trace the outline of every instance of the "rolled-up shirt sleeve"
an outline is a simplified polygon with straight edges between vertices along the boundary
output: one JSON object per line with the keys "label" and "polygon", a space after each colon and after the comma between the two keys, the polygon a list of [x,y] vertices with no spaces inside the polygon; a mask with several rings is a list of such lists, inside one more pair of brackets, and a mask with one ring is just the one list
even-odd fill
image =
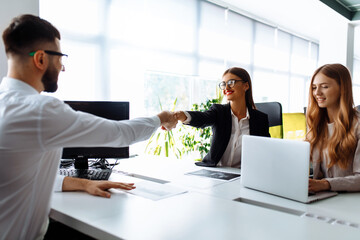
{"label": "rolled-up shirt sleeve", "polygon": [[63,183],[65,176],[61,175],[58,174],[56,177],[54,185],[54,191],[57,192],[61,192],[62,190]]}

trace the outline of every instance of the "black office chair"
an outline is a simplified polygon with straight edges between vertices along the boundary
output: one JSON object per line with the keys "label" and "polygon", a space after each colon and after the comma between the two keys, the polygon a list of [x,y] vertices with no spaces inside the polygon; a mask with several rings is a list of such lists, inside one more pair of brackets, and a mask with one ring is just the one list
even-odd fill
{"label": "black office chair", "polygon": [[256,108],[260,111],[265,113],[268,115],[269,125],[269,131],[272,138],[283,138],[283,126],[282,111],[282,107],[280,103],[278,102],[264,102],[262,103],[255,103]]}

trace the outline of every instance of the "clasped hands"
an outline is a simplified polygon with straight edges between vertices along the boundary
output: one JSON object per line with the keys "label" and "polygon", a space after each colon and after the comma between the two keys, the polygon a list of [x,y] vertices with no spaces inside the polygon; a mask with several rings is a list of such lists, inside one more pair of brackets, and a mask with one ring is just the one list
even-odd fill
{"label": "clasped hands", "polygon": [[160,118],[161,124],[161,128],[164,130],[170,131],[171,129],[175,128],[179,120],[180,121],[184,121],[186,118],[185,114],[181,111],[174,112],[168,111],[164,111],[156,115]]}

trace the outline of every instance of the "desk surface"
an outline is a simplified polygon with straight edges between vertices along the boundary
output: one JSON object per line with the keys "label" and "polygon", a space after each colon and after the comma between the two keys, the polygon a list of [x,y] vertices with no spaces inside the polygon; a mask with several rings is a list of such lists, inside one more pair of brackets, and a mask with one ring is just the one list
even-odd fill
{"label": "desk surface", "polygon": [[[194,165],[192,161],[180,160],[160,159],[144,157],[140,158],[123,160],[117,168],[120,172],[138,177],[133,178],[134,182],[147,180],[186,188],[189,192],[156,201],[119,191],[114,192],[110,199],[91,196],[85,193],[75,192],[57,193],[53,195],[50,217],[89,235],[101,239],[237,239],[339,239],[358,239],[360,228],[348,225],[360,223],[359,209],[360,194],[341,194],[335,197],[310,204],[304,204],[241,187],[240,180],[228,181],[216,180],[194,176],[184,175],[184,173],[201,169]],[[286,211],[288,209],[311,213],[316,217],[299,216]],[[122,180],[123,174],[114,172],[110,180]],[[239,169],[224,168],[211,170],[218,170],[239,173]],[[232,200],[240,197],[246,201],[252,201],[255,205]],[[329,217],[324,220],[318,220],[317,216]],[[347,224],[342,224],[339,220],[344,220]],[[335,219],[328,223],[330,218]]]}
{"label": "desk surface", "polygon": [[[183,174],[201,169],[193,164],[193,161],[183,160],[160,159],[152,158],[148,159],[144,158],[140,158],[135,161],[127,161],[120,165],[120,168],[152,177],[156,179],[157,177],[177,185],[186,187],[194,191],[229,200],[233,200],[239,198],[244,202],[250,203],[266,207],[274,208],[278,207],[285,208],[281,211],[294,210],[305,213],[311,213],[317,216],[321,216],[341,221],[342,220],[360,225],[360,193],[342,193],[333,197],[309,204],[298,202],[269,194],[246,188],[242,186],[239,179],[227,182],[206,178],[196,177],[192,177]],[[236,173],[240,174],[240,169],[230,168],[207,168],[205,169]]]}

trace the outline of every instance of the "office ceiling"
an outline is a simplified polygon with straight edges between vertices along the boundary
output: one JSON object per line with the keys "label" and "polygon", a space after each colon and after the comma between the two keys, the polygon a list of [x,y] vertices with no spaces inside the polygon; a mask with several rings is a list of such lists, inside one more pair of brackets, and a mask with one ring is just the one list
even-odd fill
{"label": "office ceiling", "polygon": [[360,20],[360,0],[319,0],[340,14],[346,18],[351,21],[355,21]]}

